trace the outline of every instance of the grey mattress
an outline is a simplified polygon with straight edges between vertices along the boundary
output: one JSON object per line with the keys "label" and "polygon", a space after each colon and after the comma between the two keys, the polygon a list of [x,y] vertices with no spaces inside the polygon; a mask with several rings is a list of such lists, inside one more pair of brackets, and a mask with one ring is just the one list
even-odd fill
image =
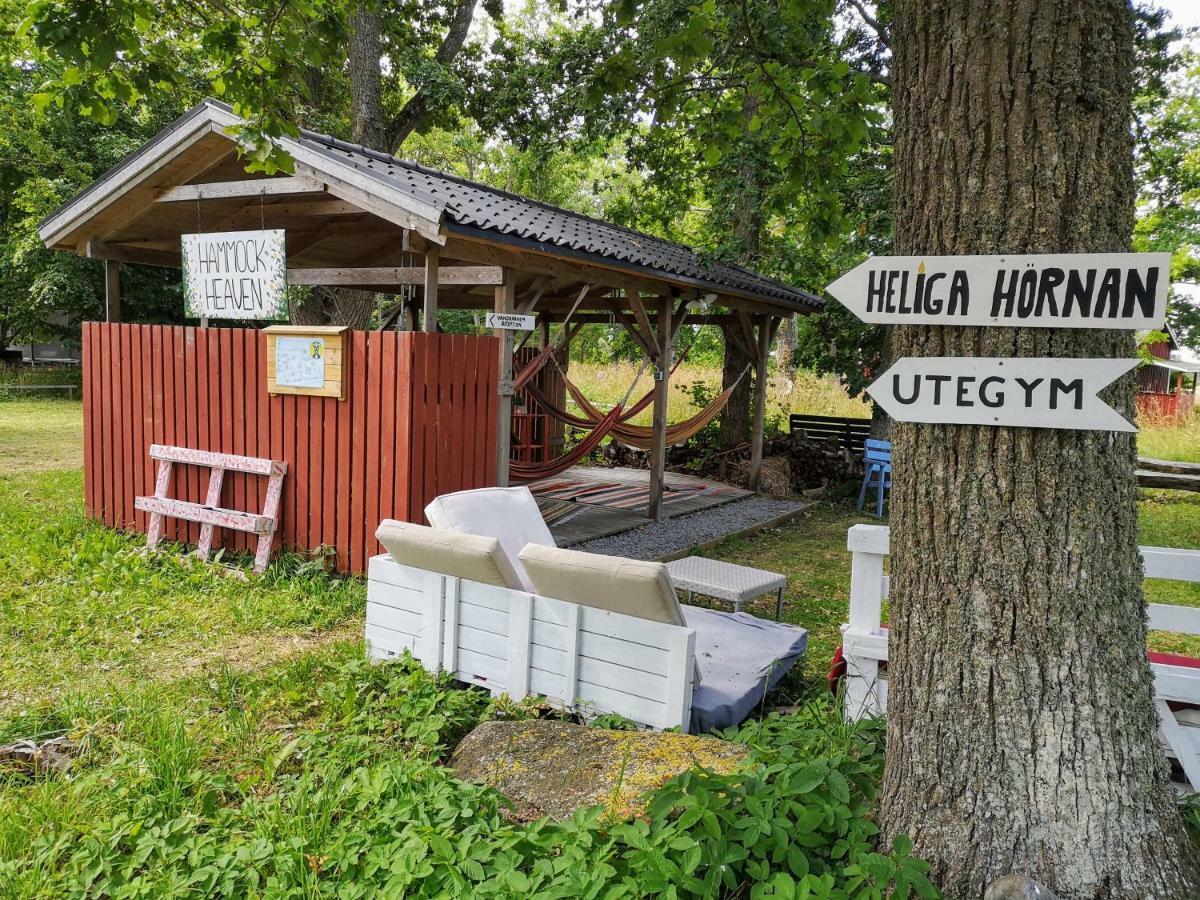
{"label": "grey mattress", "polygon": [[807,632],[803,628],[761,619],[743,612],[734,613],[684,605],[682,609],[688,626],[696,631],[696,655],[701,677],[700,683],[693,691],[691,729],[692,733],[701,733],[738,724],[748,717],[762,702],[765,692],[774,687],[806,650]]}

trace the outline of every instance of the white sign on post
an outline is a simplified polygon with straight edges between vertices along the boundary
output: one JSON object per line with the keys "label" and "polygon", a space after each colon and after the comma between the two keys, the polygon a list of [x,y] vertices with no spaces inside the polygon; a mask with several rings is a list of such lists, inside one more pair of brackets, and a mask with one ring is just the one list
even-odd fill
{"label": "white sign on post", "polygon": [[859,318],[868,323],[900,325],[940,325],[1062,328],[1151,329],[1162,327],[1165,317],[1171,258],[1167,253],[1117,253],[1109,254],[1075,254],[879,257],[867,260],[829,285],[826,290]]}
{"label": "white sign on post", "polygon": [[1082,430],[1137,431],[1136,427],[1095,395],[1098,391],[1139,364],[1135,359],[1058,358],[902,357],[866,390],[894,420],[905,422],[962,424]]}
{"label": "white sign on post", "polygon": [[536,316],[516,314],[491,312],[486,315],[486,327],[492,329],[517,330],[533,330],[536,326]]}
{"label": "white sign on post", "polygon": [[319,337],[289,336],[279,335],[275,341],[275,384],[289,387],[322,389],[325,385],[325,340]]}
{"label": "white sign on post", "polygon": [[192,318],[221,318],[279,320],[287,318],[285,236],[283,228],[257,231],[188,234],[182,235],[183,269],[186,315]]}

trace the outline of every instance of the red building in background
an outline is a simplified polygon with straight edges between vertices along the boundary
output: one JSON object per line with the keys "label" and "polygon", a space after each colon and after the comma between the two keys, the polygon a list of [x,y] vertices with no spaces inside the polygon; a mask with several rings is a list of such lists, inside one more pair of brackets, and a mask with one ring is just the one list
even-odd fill
{"label": "red building in background", "polygon": [[1167,325],[1166,332],[1169,340],[1146,345],[1154,360],[1139,370],[1139,383],[1137,399],[1137,413],[1141,418],[1168,419],[1178,420],[1188,418],[1195,408],[1197,388],[1197,383],[1200,379],[1200,363],[1173,358],[1178,355],[1179,345],[1172,330]]}

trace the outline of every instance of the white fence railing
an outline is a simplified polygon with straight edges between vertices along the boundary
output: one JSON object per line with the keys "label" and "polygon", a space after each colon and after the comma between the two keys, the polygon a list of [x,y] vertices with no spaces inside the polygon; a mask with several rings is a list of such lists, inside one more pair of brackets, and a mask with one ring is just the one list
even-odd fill
{"label": "white fence railing", "polygon": [[[885,564],[890,551],[890,529],[883,525],[853,525],[848,532],[847,546],[852,556],[849,622],[842,626],[846,672],[843,682],[844,714],[850,721],[886,713],[887,679],[879,664],[888,660],[888,630],[883,622],[882,607],[890,592],[890,578],[885,572]],[[1179,763],[1194,790],[1200,790],[1200,661],[1194,666],[1152,661],[1161,738],[1167,750]],[[1145,577],[1200,583],[1200,551],[1141,546]],[[1150,629],[1200,636],[1200,608],[1161,604],[1147,604]],[[1171,710],[1169,703],[1193,705],[1194,709]]]}

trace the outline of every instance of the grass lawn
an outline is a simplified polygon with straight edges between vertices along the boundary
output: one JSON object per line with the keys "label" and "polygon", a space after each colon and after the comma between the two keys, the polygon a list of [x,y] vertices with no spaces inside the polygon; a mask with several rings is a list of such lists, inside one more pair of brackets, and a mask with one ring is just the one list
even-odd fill
{"label": "grass lawn", "polygon": [[[617,826],[593,812],[564,824],[510,822],[492,792],[456,781],[442,764],[459,738],[479,720],[537,714],[401,665],[370,666],[362,660],[363,582],[331,578],[295,556],[276,561],[265,576],[243,584],[175,554],[146,555],[142,536],[117,534],[87,521],[82,514],[78,403],[20,400],[0,405],[0,742],[66,736],[78,755],[69,777],[0,775],[0,897],[93,896],[420,896],[600,896],[624,886],[631,895],[674,885],[684,894],[738,893],[747,884],[775,879],[825,886],[922,884],[922,864],[908,857],[903,844],[888,854],[873,853],[870,814],[881,765],[876,726],[842,726],[821,683],[846,613],[849,579],[846,529],[861,517],[844,502],[822,502],[783,528],[719,547],[713,555],[788,573],[785,617],[810,629],[810,650],[797,678],[787,679],[780,702],[801,701],[801,714],[752,722],[729,737],[752,746],[750,772],[731,776],[697,775],[659,794],[645,822]],[[1141,505],[1141,543],[1200,547],[1200,496],[1148,491]],[[1200,606],[1200,586],[1149,584],[1149,598]],[[801,831],[813,836],[799,856],[788,836]],[[1154,637],[1164,649],[1198,650],[1192,645]]]}

